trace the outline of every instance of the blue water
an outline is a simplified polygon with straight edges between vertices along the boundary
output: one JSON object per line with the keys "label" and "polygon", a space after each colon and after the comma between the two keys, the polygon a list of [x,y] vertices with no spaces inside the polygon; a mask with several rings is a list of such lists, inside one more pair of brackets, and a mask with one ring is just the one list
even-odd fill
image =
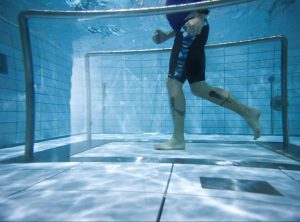
{"label": "blue water", "polygon": [[[269,1],[255,1],[248,3],[240,4],[233,6],[217,8],[212,10],[209,17],[209,21],[211,25],[211,33],[209,39],[209,43],[214,43],[230,41],[281,34],[286,35],[292,44],[296,44],[297,38],[300,34],[297,28],[299,25],[299,15],[300,5],[299,1],[293,0],[271,0]],[[56,34],[60,33],[65,41],[71,41],[75,38],[80,39],[85,42],[85,47],[89,50],[95,46],[91,44],[94,41],[106,39],[104,42],[99,41],[98,49],[106,49],[110,50],[117,49],[146,48],[155,46],[148,37],[152,35],[153,29],[159,28],[170,29],[167,22],[163,15],[161,16],[119,19],[97,19],[78,18],[67,22],[60,20],[47,20],[51,27],[43,26],[43,29],[38,28],[38,32],[48,32],[53,33],[53,38],[57,41],[61,41],[62,37]],[[55,0],[53,1],[45,0],[36,2],[27,0],[14,1],[2,0],[1,4],[12,9],[5,11],[3,9],[2,15],[16,21],[17,14],[18,10],[27,9],[56,10],[76,10],[64,1]],[[164,0],[155,0],[151,1],[143,0],[124,0],[122,1],[90,1],[89,7],[83,8],[90,10],[103,10],[164,6]],[[105,25],[118,27],[118,28],[127,32],[122,38],[105,38],[106,34],[93,35],[87,29],[87,27],[101,28]],[[70,31],[65,30],[67,24]],[[88,43],[86,38],[91,39]],[[76,51],[81,49],[72,48]],[[79,0],[69,2],[79,2]],[[108,37],[114,37],[114,33],[112,35]],[[44,20],[42,24],[47,23]],[[169,42],[165,45],[171,45]],[[83,3],[88,1],[82,1]]]}
{"label": "blue water", "polygon": [[[155,45],[150,38],[157,28],[165,30],[170,29],[164,15],[154,16],[107,19],[79,17],[68,19],[31,18],[29,22],[34,59],[36,100],[36,139],[41,140],[82,133],[86,132],[86,111],[85,70],[84,55],[90,51],[115,50],[127,50],[171,47],[171,40],[161,45]],[[137,54],[98,57],[91,60],[93,133],[170,133],[172,127],[164,83],[168,64],[168,53]],[[289,126],[291,135],[299,136],[300,129],[298,125],[300,118],[299,107],[300,57],[299,48],[300,2],[295,0],[271,0],[260,1],[213,9],[209,13],[210,32],[208,44],[242,40],[277,35],[285,35],[289,41]],[[7,55],[8,65],[8,75],[1,75],[1,111],[1,137],[0,146],[7,146],[24,142],[25,120],[25,102],[23,64],[17,17],[19,11],[27,9],[58,10],[101,10],[163,6],[165,1],[136,0],[110,1],[63,1],[0,0],[1,27],[0,52]],[[281,135],[281,111],[273,111],[273,120],[271,120],[270,95],[270,77],[275,77],[274,88],[276,97],[280,95],[280,47],[278,43],[272,43],[213,50],[207,50],[207,81],[216,86],[225,88],[244,103],[259,108],[263,111],[262,119],[263,135]],[[251,134],[245,123],[236,115],[192,96],[187,85],[185,86],[188,108],[186,123],[186,133],[217,134]]]}
{"label": "blue water", "polygon": [[[279,150],[282,139],[281,110],[272,110],[270,105],[272,89],[277,99],[280,94],[280,43],[272,42],[206,50],[207,60],[206,78],[211,85],[224,88],[245,104],[261,109],[262,138],[253,143],[251,132],[244,121],[236,114],[191,95],[188,84],[184,85],[187,104],[185,127],[186,151],[160,151],[153,149],[154,144],[170,138],[172,125],[165,83],[168,70],[169,52],[150,52],[146,49],[171,47],[172,40],[160,45],[155,45],[150,38],[157,28],[170,29],[164,15],[143,17],[115,19],[86,18],[82,17],[66,19],[35,18],[29,19],[29,26],[33,58],[35,101],[35,130],[34,163],[24,163],[25,121],[26,101],[22,48],[17,18],[19,11],[27,9],[60,10],[103,10],[164,6],[164,0],[0,0],[0,57],[6,61],[7,73],[0,73],[0,197],[0,221],[7,221],[225,221],[299,221],[299,153],[296,146],[289,146],[289,153],[282,155]],[[210,33],[208,44],[258,38],[276,35],[285,35],[289,40],[288,75],[289,109],[289,131],[292,143],[300,145],[300,45],[299,40],[300,0],[257,0],[250,3],[213,9],[209,15]],[[91,57],[89,61],[90,66],[92,115],[92,137],[97,144],[92,150],[86,140],[87,123],[86,68],[84,56],[92,51],[133,50],[144,50],[137,53],[105,54]],[[215,181],[218,186],[212,189],[204,186],[203,178]],[[267,195],[270,188],[278,191],[282,196]],[[242,183],[232,189],[225,186]],[[271,146],[264,147],[272,140]],[[261,183],[268,186],[262,189]]]}

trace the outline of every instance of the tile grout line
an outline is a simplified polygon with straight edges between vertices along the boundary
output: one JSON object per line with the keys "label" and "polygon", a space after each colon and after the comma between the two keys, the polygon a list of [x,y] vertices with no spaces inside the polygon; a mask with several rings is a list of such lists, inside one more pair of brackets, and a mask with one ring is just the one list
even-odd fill
{"label": "tile grout line", "polygon": [[299,159],[296,157],[286,154],[276,150],[269,147],[263,143],[257,142],[255,142],[255,144],[263,148],[279,155],[287,158],[291,160],[293,160],[297,162],[299,162]]}
{"label": "tile grout line", "polygon": [[37,184],[49,179],[54,177],[58,175],[66,172],[72,169],[77,167],[79,165],[83,163],[79,163],[74,166],[68,169],[62,171],[51,176],[45,178],[27,187],[12,193],[2,199],[3,200],[10,198],[12,196],[25,191],[34,186]]}
{"label": "tile grout line", "polygon": [[279,171],[294,181],[298,183],[300,183],[299,181],[284,171],[285,170],[280,168]]}
{"label": "tile grout line", "polygon": [[75,157],[76,155],[84,153],[88,151],[88,152],[93,150],[94,149],[98,148],[104,145],[106,145],[112,142],[113,141],[108,141],[100,145],[87,150],[81,151],[72,155],[70,155],[70,161],[73,157],[74,159],[74,155]]}
{"label": "tile grout line", "polygon": [[162,200],[160,206],[156,221],[156,222],[160,222],[161,217],[163,210],[165,202],[166,199],[169,186],[172,174],[173,173],[174,163],[172,163],[172,167],[171,168],[170,173],[166,187],[165,191],[164,192]]}

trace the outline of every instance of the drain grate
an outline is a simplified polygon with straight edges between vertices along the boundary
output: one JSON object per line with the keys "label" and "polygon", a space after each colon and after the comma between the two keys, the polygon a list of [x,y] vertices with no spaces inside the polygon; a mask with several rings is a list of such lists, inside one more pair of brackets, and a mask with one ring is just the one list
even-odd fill
{"label": "drain grate", "polygon": [[225,190],[236,191],[248,192],[255,193],[273,195],[282,196],[282,194],[278,191],[271,185],[268,183],[264,181],[238,179],[218,178],[212,177],[200,177],[200,181],[202,188],[209,189]]}

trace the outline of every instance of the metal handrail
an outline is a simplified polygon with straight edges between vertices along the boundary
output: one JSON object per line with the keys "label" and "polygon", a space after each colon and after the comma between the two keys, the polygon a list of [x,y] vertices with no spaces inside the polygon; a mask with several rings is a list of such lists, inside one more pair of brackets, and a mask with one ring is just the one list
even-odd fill
{"label": "metal handrail", "polygon": [[68,11],[36,10],[25,10],[20,12],[19,17],[23,17],[24,19],[28,18],[39,17],[59,18],[76,17],[91,17],[91,19],[100,18],[119,18],[123,17],[148,16],[166,14],[204,9],[209,9],[227,6],[248,2],[255,1],[257,0],[207,0],[205,1],[178,5],[174,5],[157,7],[139,8],[131,9],[104,10],[82,11]]}
{"label": "metal handrail", "polygon": [[[288,90],[287,67],[287,61],[288,41],[286,37],[281,35],[273,36],[255,39],[223,43],[215,44],[211,44],[204,46],[208,49],[235,46],[239,46],[247,44],[252,44],[264,42],[276,41],[280,41],[281,45],[281,96],[282,104],[281,102],[282,110],[282,120],[283,142],[283,147],[284,151],[288,152],[289,140],[288,117]],[[87,137],[88,141],[91,141],[91,120],[92,116],[91,109],[91,101],[90,94],[91,96],[90,75],[90,68],[89,61],[90,57],[94,56],[118,54],[144,53],[165,52],[171,51],[171,48],[164,48],[160,49],[154,49],[132,50],[128,50],[106,51],[98,51],[90,52],[85,55],[86,72],[86,76],[87,82],[86,81],[87,101]]]}
{"label": "metal handrail", "polygon": [[32,54],[32,49],[30,41],[30,33],[28,23],[29,18],[72,18],[76,17],[107,18],[114,18],[138,16],[145,16],[165,14],[187,11],[199,10],[208,8],[208,9],[221,7],[254,1],[255,0],[208,0],[202,2],[171,6],[157,7],[147,8],[131,9],[109,10],[81,11],[60,11],[38,10],[27,10],[19,12],[18,20],[23,52],[25,81],[26,99],[26,118],[25,141],[25,160],[31,161],[33,159],[34,145],[35,117],[35,103],[33,63]]}

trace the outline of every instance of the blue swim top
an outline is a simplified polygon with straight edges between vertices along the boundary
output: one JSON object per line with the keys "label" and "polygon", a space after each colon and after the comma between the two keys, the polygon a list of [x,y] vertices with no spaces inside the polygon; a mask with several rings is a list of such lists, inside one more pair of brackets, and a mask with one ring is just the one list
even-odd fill
{"label": "blue swim top", "polygon": [[[174,29],[172,30],[178,31],[180,30],[184,23],[185,18],[191,13],[189,12],[181,12],[177,13],[167,14],[167,18],[171,27]],[[166,3],[167,6],[172,5],[178,5],[183,4],[194,3],[204,1],[202,0],[167,0]],[[205,9],[205,10],[198,11],[205,14],[209,14],[209,10]]]}

